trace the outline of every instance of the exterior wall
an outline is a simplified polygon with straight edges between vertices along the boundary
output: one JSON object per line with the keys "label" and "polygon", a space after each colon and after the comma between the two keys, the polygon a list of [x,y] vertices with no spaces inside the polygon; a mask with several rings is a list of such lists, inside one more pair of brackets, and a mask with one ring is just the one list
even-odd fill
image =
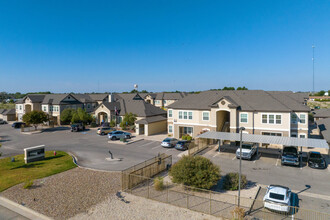
{"label": "exterior wall", "polygon": [[98,121],[102,121],[103,120],[99,118],[99,114],[102,113],[106,113],[108,116],[108,120],[105,122],[110,122],[111,120],[111,113],[109,109],[107,108],[102,104],[102,105],[95,110],[94,115],[96,119],[97,123]]}
{"label": "exterior wall", "polygon": [[164,103],[164,107],[165,107],[176,102],[178,100],[164,100],[165,102]]}
{"label": "exterior wall", "polygon": [[166,132],[167,130],[167,121],[166,120],[162,121],[152,123],[145,125],[146,129],[147,127],[145,135],[148,136],[154,134],[160,133],[162,132]]}
{"label": "exterior wall", "polygon": [[153,105],[154,105],[154,99],[150,96],[149,95],[145,97],[145,102],[147,102]]}
{"label": "exterior wall", "polygon": [[3,120],[8,121],[15,121],[16,119],[16,115],[15,114],[11,114],[9,115],[5,115],[3,116]]}
{"label": "exterior wall", "polygon": [[[163,107],[163,100],[154,100],[154,105],[157,107],[161,107],[159,108]],[[160,101],[159,102],[159,103],[156,102]]]}

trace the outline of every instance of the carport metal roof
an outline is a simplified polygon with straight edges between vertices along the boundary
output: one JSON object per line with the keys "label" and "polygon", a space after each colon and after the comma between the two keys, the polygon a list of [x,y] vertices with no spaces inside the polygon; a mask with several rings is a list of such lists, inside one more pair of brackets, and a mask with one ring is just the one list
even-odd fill
{"label": "carport metal roof", "polygon": [[[272,144],[277,144],[289,146],[305,147],[322,148],[329,149],[329,145],[327,144],[326,140],[322,139],[301,138],[291,137],[268,136],[266,135],[244,134],[243,132],[242,137],[242,141],[245,142],[259,143]],[[238,133],[216,132],[214,131],[211,131],[204,133],[197,136],[197,138],[217,139],[222,140],[236,141],[240,141],[240,134]]]}

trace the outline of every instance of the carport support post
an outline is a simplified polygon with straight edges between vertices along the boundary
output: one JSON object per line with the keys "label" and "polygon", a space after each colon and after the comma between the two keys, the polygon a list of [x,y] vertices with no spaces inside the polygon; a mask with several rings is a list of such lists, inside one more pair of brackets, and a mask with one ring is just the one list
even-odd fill
{"label": "carport support post", "polygon": [[241,181],[241,168],[242,152],[242,131],[246,129],[243,127],[241,127],[239,128],[240,132],[240,155],[239,170],[239,182],[238,197],[238,207],[240,207],[240,197]]}
{"label": "carport support post", "polygon": [[301,152],[300,157],[300,168],[302,168],[302,147],[300,147],[300,154]]}
{"label": "carport support post", "polygon": [[220,154],[221,149],[220,151],[221,141],[219,138],[218,143],[218,150]]}

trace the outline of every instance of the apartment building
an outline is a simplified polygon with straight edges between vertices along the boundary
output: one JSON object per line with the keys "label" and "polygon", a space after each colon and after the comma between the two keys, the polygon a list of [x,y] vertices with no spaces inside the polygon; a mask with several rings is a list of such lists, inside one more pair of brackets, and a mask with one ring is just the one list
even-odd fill
{"label": "apartment building", "polygon": [[240,127],[246,127],[245,133],[278,136],[298,137],[305,138],[309,136],[308,121],[308,115],[310,108],[306,106],[304,98],[301,94],[290,92],[251,90],[245,90],[243,91],[206,91],[199,94],[192,94],[168,106],[168,133],[179,139],[183,134],[188,134],[194,137],[205,131],[238,132]]}

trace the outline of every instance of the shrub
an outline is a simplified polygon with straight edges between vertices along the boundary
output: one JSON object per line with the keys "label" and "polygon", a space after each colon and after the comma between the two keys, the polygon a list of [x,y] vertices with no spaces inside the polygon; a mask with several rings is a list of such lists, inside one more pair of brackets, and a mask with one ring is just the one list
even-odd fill
{"label": "shrub", "polygon": [[[223,188],[227,190],[238,190],[239,182],[239,173],[229,173],[222,178],[224,178],[223,183]],[[245,175],[241,175],[241,189],[245,188],[245,187],[247,183],[247,179]]]}
{"label": "shrub", "polygon": [[219,167],[213,164],[209,159],[199,156],[184,156],[175,164],[172,167],[169,174],[171,176],[174,183],[179,183],[190,186],[205,189],[209,189],[216,184],[220,177],[220,171]]}
{"label": "shrub", "polygon": [[25,189],[30,189],[31,188],[33,184],[33,180],[30,180],[26,181],[23,187]]}
{"label": "shrub", "polygon": [[97,126],[96,122],[92,122],[90,126],[93,128],[97,127]]}
{"label": "shrub", "polygon": [[187,134],[188,135],[183,135],[182,137],[182,141],[183,140],[191,141],[192,139],[192,137],[191,136]]}
{"label": "shrub", "polygon": [[115,127],[116,126],[116,122],[113,120],[111,120],[110,123],[110,127]]}
{"label": "shrub", "polygon": [[231,211],[231,213],[233,217],[233,219],[238,220],[243,220],[245,215],[245,209],[237,206]]}
{"label": "shrub", "polygon": [[154,179],[154,186],[155,190],[160,191],[164,190],[164,184],[163,177],[158,177]]}

